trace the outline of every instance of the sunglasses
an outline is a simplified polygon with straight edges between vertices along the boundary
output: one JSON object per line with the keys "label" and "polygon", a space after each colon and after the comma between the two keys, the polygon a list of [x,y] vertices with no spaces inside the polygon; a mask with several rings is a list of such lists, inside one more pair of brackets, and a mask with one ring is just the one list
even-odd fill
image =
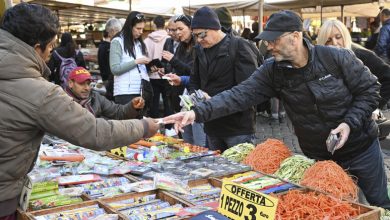
{"label": "sunglasses", "polygon": [[270,45],[275,45],[277,41],[278,42],[282,37],[289,35],[293,33],[294,32],[290,32],[286,33],[280,36],[274,40],[263,40],[264,44],[264,45],[268,47]]}
{"label": "sunglasses", "polygon": [[203,39],[207,37],[207,34],[208,30],[203,31],[198,33],[195,33],[193,32],[194,37],[196,38]]}
{"label": "sunglasses", "polygon": [[138,14],[134,17],[138,20],[142,20],[146,17],[142,14],[140,13]]}
{"label": "sunglasses", "polygon": [[185,21],[190,24],[191,24],[191,23],[190,19],[185,15],[183,14],[179,16],[174,20],[174,22],[181,21]]}

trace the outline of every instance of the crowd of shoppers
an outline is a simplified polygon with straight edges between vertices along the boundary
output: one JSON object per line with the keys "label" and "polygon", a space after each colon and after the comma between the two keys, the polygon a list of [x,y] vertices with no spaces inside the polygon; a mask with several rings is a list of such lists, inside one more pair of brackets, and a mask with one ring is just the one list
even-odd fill
{"label": "crowd of shoppers", "polygon": [[[35,4],[21,3],[7,10],[0,23],[1,67],[5,70],[0,79],[0,94],[1,130],[0,139],[4,145],[0,152],[0,216],[14,218],[19,194],[27,173],[32,169],[44,132],[48,132],[72,143],[97,150],[105,150],[133,143],[141,138],[153,136],[160,126],[154,118],[163,118],[165,124],[174,124],[186,142],[216,150],[223,151],[239,143],[254,142],[255,126],[255,106],[272,100],[275,117],[280,120],[287,114],[293,126],[303,152],[306,156],[318,160],[333,160],[357,178],[358,184],[370,204],[390,209],[390,201],[387,195],[387,180],[378,137],[378,126],[375,122],[374,109],[384,107],[390,98],[390,70],[388,54],[390,43],[390,10],[385,9],[380,12],[382,25],[373,52],[353,43],[350,34],[344,24],[336,20],[325,21],[319,32],[316,46],[304,37],[302,19],[294,12],[287,10],[272,14],[260,34],[256,22],[252,25],[253,34],[248,28],[241,38],[232,27],[232,16],[226,7],[213,9],[204,6],[195,12],[193,17],[185,14],[172,17],[167,24],[163,16],[156,16],[153,21],[155,31],[143,37],[146,19],[141,12],[131,11],[123,24],[116,17],[107,21],[103,39],[99,46],[98,59],[101,76],[107,89],[106,98],[91,88],[92,77],[85,64],[82,54],[70,33],[61,33],[60,47],[53,49],[59,27],[58,17],[49,9]],[[179,96],[186,92],[192,94],[200,89],[207,100],[199,103],[189,111],[183,111]],[[329,134],[337,134],[340,138],[334,154],[329,153],[325,143]],[[65,60],[73,59],[76,66],[64,80],[62,72]],[[268,59],[263,63],[258,49],[254,45],[258,43],[267,51]],[[23,170],[14,165],[22,162],[27,165]],[[163,111],[159,111],[161,96],[163,101]]]}

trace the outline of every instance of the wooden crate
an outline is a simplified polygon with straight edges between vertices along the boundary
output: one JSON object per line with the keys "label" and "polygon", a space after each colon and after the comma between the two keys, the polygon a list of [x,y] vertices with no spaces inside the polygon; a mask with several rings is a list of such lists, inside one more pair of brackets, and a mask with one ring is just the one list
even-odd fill
{"label": "wooden crate", "polygon": [[380,219],[381,214],[380,209],[376,207],[368,206],[362,204],[356,203],[351,203],[354,208],[359,208],[360,210],[360,215],[353,219],[356,220],[376,220]]}
{"label": "wooden crate", "polygon": [[192,180],[188,182],[188,186],[191,187],[193,187],[209,183],[210,184],[215,187],[221,188],[222,186],[222,181],[220,179],[216,178],[210,178],[208,179],[204,179]]}
{"label": "wooden crate", "polygon": [[[360,212],[358,216],[350,220],[376,220],[380,219],[381,213],[379,208],[377,207],[369,206],[355,202],[347,200],[342,200],[351,204],[352,207],[356,208],[361,211]],[[300,190],[304,192],[313,192],[313,191],[317,194],[324,194],[331,197],[333,196],[328,193],[322,192],[311,188],[305,187],[297,189],[294,190]],[[282,195],[288,192],[286,191],[281,193],[277,194],[279,195]]]}
{"label": "wooden crate", "polygon": [[16,219],[19,220],[29,220],[29,217],[28,217],[26,212],[19,208],[17,208],[16,213]]}
{"label": "wooden crate", "polygon": [[152,190],[152,191],[129,193],[115,196],[108,198],[102,198],[98,200],[100,201],[107,206],[109,206],[108,203],[115,202],[128,199],[142,197],[149,195],[156,194],[156,197],[164,201],[168,201],[171,205],[176,204],[182,204],[182,205],[187,207],[192,205],[173,194],[160,190]]}
{"label": "wooden crate", "polygon": [[[192,180],[188,182],[188,186],[190,187],[194,187],[205,184],[209,184],[208,183],[217,188],[221,188],[222,186],[222,181],[218,179],[214,178],[210,178],[208,179],[204,179]],[[188,200],[182,197],[179,193],[173,192],[167,192],[167,193],[172,195],[173,196],[180,198],[181,200],[186,202],[189,206],[193,206],[197,205]]]}
{"label": "wooden crate", "polygon": [[[189,203],[176,196],[161,190],[154,190],[150,191],[143,192],[137,193],[139,192],[133,193],[129,193],[112,197],[110,198],[103,198],[98,200],[106,206],[116,211],[115,209],[109,206],[109,203],[114,202],[120,201],[133,198],[143,197],[149,195],[156,194],[156,198],[158,198],[171,204],[172,205],[177,204],[181,204],[185,207],[191,206],[193,205]],[[118,211],[119,215],[124,219],[128,219],[126,216]]]}
{"label": "wooden crate", "polygon": [[[31,220],[34,219],[35,216],[39,216],[64,211],[76,209],[89,206],[98,204],[98,206],[102,208],[109,214],[118,214],[116,211],[102,203],[97,200],[91,200],[93,201],[88,201],[76,204],[69,205],[58,207],[48,209],[38,210],[39,211],[26,212],[25,215],[26,216],[24,219],[26,218]],[[119,219],[123,220],[123,217],[119,215]]]}

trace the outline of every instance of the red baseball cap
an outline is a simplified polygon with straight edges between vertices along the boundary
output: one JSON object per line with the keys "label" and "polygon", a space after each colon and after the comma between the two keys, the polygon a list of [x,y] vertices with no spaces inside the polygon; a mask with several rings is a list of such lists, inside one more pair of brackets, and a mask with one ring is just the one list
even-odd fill
{"label": "red baseball cap", "polygon": [[91,75],[89,71],[82,67],[77,67],[71,71],[68,77],[68,80],[73,80],[78,83],[83,83],[88,80],[90,80],[92,79]]}

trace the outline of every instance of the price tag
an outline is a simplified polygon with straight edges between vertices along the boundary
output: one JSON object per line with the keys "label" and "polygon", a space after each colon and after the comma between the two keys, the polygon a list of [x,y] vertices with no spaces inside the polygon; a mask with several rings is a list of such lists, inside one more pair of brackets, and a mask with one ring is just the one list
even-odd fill
{"label": "price tag", "polygon": [[246,188],[239,184],[234,183],[229,181],[223,181],[222,190],[220,198],[218,212],[232,219],[255,220],[264,219],[271,220],[275,219],[275,215],[277,207],[278,199],[272,197],[252,190]]}

